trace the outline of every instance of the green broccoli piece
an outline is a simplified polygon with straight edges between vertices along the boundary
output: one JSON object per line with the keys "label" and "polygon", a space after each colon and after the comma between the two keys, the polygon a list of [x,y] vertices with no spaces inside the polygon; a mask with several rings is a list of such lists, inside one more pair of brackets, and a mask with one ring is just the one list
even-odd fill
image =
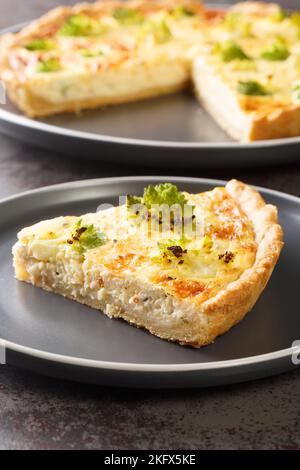
{"label": "green broccoli piece", "polygon": [[86,15],[79,14],[77,15],[73,15],[69,17],[59,30],[59,34],[62,36],[96,36],[101,34],[106,31],[106,27],[105,27],[98,21]]}
{"label": "green broccoli piece", "polygon": [[81,254],[88,250],[104,245],[107,241],[106,235],[103,233],[98,231],[93,224],[87,225],[82,225],[82,220],[80,219],[75,225],[75,226],[70,239],[66,242],[74,247],[74,250]]}
{"label": "green broccoli piece", "polygon": [[61,69],[61,65],[59,59],[54,57],[48,59],[40,61],[39,66],[38,64],[37,72],[45,73],[49,73],[58,71]]}
{"label": "green broccoli piece", "polygon": [[265,96],[269,94],[265,89],[259,82],[250,80],[251,81],[239,81],[238,86],[238,92],[241,94],[251,96]]}
{"label": "green broccoli piece", "polygon": [[230,62],[234,60],[251,60],[249,56],[245,53],[241,47],[232,41],[228,41],[223,44],[216,44],[214,50],[220,54],[221,58],[224,62]]}
{"label": "green broccoli piece", "polygon": [[139,24],[143,22],[145,18],[144,17],[141,13],[136,10],[127,8],[125,7],[119,7],[114,10],[113,15],[116,20],[120,23],[124,25],[134,25]]}
{"label": "green broccoli piece", "polygon": [[49,39],[41,38],[37,38],[35,39],[25,46],[26,49],[30,51],[49,51],[54,49],[55,47],[55,42]]}
{"label": "green broccoli piece", "polygon": [[265,60],[272,61],[282,61],[286,60],[289,56],[290,54],[288,49],[285,44],[281,41],[277,41],[277,42],[273,44],[270,48],[266,50],[261,54],[261,58]]}

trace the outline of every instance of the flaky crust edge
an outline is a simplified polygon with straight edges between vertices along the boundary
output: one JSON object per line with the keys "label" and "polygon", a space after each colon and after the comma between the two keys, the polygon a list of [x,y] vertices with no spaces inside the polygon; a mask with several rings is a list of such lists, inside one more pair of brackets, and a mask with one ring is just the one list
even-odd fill
{"label": "flaky crust edge", "polygon": [[257,245],[257,252],[255,262],[252,267],[244,272],[239,279],[231,283],[214,297],[202,304],[201,309],[203,313],[211,317],[210,325],[207,338],[207,344],[211,342],[218,336],[226,331],[243,319],[246,313],[250,311],[262,292],[266,286],[276,264],[283,246],[283,232],[281,227],[278,222],[277,208],[273,205],[267,204],[257,191],[246,184],[233,179],[227,183],[226,190],[252,222],[255,234]]}

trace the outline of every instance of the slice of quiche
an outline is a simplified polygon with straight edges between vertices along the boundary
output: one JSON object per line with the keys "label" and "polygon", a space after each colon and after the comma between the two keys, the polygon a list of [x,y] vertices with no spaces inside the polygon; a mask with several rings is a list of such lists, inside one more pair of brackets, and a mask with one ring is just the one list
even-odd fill
{"label": "slice of quiche", "polygon": [[211,343],[218,336],[240,321],[253,306],[266,285],[279,256],[283,244],[281,227],[278,223],[276,206],[267,205],[256,190],[236,180],[231,180],[227,185],[199,194],[180,192],[177,187],[169,183],[146,187],[143,196],[128,195],[126,204],[78,217],[60,217],[38,223],[21,231],[13,250],[15,272],[16,278],[77,301],[102,311],[110,317],[121,318],[139,327],[143,327],[158,337],[197,347]]}
{"label": "slice of quiche", "polygon": [[169,93],[180,90],[186,86],[190,78],[191,56],[199,41],[203,16],[203,9],[197,0],[133,0],[126,3],[118,1],[98,1],[94,3],[84,3],[71,7],[60,7],[50,12],[18,33],[5,35],[0,44],[0,75],[6,86],[10,98],[23,112],[32,117],[45,116],[63,112],[74,112],[89,108],[122,103]]}
{"label": "slice of quiche", "polygon": [[234,6],[227,13],[218,11],[208,19],[207,42],[207,50],[194,62],[193,75],[196,92],[201,103],[222,127],[235,139],[246,141],[296,136],[300,134],[300,12],[286,14],[277,4],[265,4],[257,2],[245,2]]}

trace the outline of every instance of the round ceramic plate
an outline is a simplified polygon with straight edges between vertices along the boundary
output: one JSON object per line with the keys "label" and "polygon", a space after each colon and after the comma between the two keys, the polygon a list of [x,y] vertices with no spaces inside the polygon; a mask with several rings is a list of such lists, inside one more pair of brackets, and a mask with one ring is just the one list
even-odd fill
{"label": "round ceramic plate", "polygon": [[292,360],[292,343],[300,337],[300,317],[296,294],[299,289],[300,256],[299,245],[300,220],[299,216],[300,202],[298,198],[267,190],[260,189],[266,200],[277,205],[285,232],[286,246],[269,284],[254,308],[241,323],[219,338],[212,345],[199,349],[180,346],[157,338],[120,320],[111,320],[100,312],[64,298],[15,280],[13,274],[11,249],[19,229],[40,220],[60,215],[77,215],[96,210],[100,203],[117,203],[119,196],[127,193],[140,194],[146,185],[170,180],[178,185],[180,189],[195,192],[205,191],[225,182],[188,178],[131,177],[93,180],[63,184],[29,192],[0,201],[0,346],[6,346],[6,359],[8,363],[58,377],[111,385],[145,387],[190,387],[214,385],[248,380],[277,373],[294,367]]}
{"label": "round ceramic plate", "polygon": [[[0,129],[7,134],[32,144],[67,154],[73,158],[93,158],[103,162],[114,162],[119,164],[167,167],[216,167],[269,165],[299,160],[300,148],[300,137],[255,142],[243,144],[232,141],[200,106],[192,93],[186,92],[128,104],[83,112],[80,116],[73,114],[60,115],[41,120],[33,120],[24,116],[9,101],[0,107]],[[12,27],[1,32],[17,32],[25,24]]]}

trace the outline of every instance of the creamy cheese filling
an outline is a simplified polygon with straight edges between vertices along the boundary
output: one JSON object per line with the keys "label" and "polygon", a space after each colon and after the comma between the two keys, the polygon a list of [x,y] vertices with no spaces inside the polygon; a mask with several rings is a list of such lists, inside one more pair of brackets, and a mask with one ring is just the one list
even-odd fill
{"label": "creamy cheese filling", "polygon": [[116,99],[129,96],[138,96],[150,90],[163,90],[165,88],[184,85],[189,78],[189,66],[185,61],[165,59],[150,63],[124,63],[118,68],[109,69],[100,74],[92,74],[84,72],[75,75],[71,72],[66,72],[59,74],[58,78],[43,77],[39,77],[30,82],[29,89],[32,94],[52,103],[58,104],[70,101],[92,100],[103,99]]}
{"label": "creamy cheese filling", "polygon": [[[205,60],[213,69],[214,73],[220,77],[226,85],[241,97],[250,101],[257,96],[262,105],[271,102],[275,105],[284,106],[299,103],[299,93],[294,93],[300,76],[300,14],[296,13],[285,16],[278,7],[276,15],[266,11],[264,15],[263,5],[254,15],[245,3],[245,7],[231,11],[222,19],[209,27],[206,33],[208,47],[205,56]],[[264,96],[252,90],[244,94],[240,92],[239,82],[257,82],[265,92]]]}
{"label": "creamy cheese filling", "polygon": [[[80,218],[72,217],[62,217],[43,222],[21,231],[19,235],[19,243],[27,248],[28,256],[39,262],[64,265],[66,270],[70,269],[75,272],[74,265],[81,271],[80,267],[84,261],[86,266],[98,266],[103,275],[108,271],[118,277],[129,275],[150,283],[164,286],[166,290],[180,297],[200,296],[204,298],[217,292],[230,282],[238,278],[242,273],[253,265],[256,255],[256,245],[252,224],[236,205],[223,188],[217,188],[213,191],[197,195],[188,195],[188,200],[195,208],[194,217],[200,221],[202,233],[174,238],[174,228],[164,234],[160,231],[149,233],[148,222],[140,223],[130,216],[125,206],[105,210],[95,214],[88,214]],[[105,233],[106,241],[100,246],[79,253],[75,245],[71,243],[75,225],[80,221],[82,228],[92,224],[95,229]]]}

